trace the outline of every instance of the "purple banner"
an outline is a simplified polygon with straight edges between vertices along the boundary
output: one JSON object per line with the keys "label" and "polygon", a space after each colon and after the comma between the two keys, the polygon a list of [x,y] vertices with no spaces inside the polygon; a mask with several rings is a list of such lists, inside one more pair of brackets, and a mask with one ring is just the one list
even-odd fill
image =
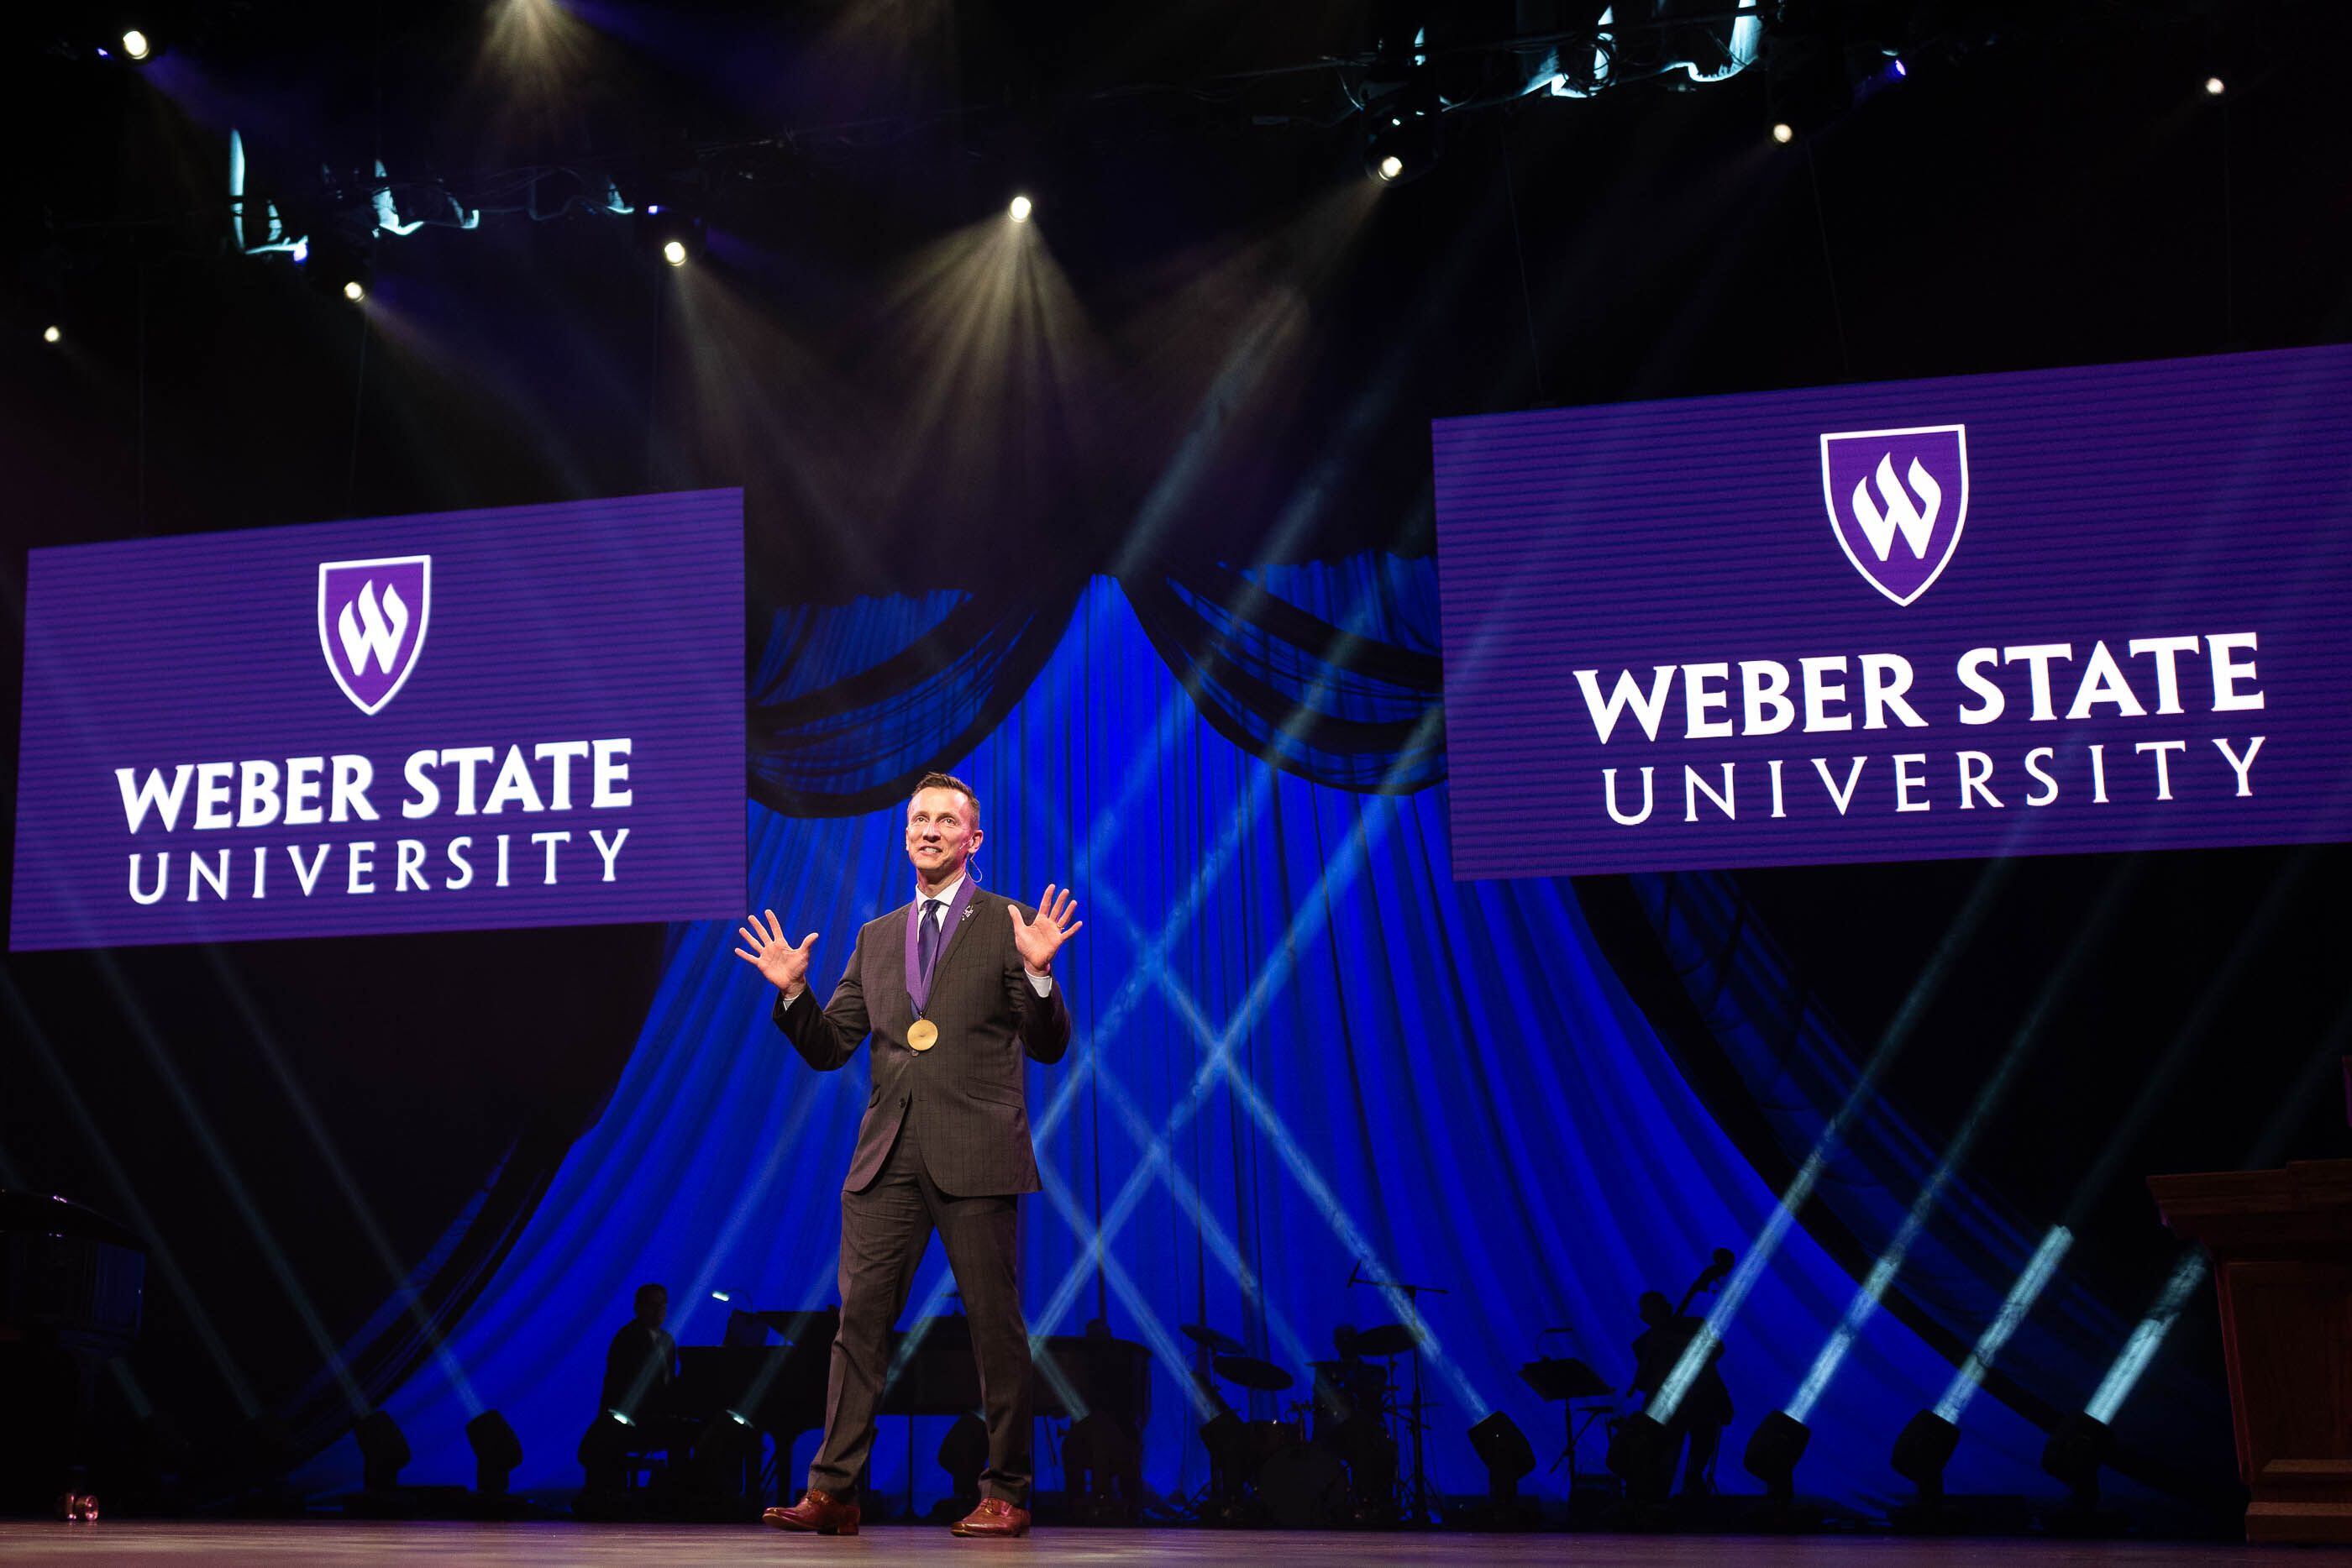
{"label": "purple banner", "polygon": [[1455,419],[1433,425],[1454,873],[1469,878],[2328,841],[2352,838],[2352,348],[2333,348]]}
{"label": "purple banner", "polygon": [[744,880],[741,492],[730,490],[319,525],[32,551],[28,566],[25,675],[10,942],[11,950],[722,917],[739,915]]}

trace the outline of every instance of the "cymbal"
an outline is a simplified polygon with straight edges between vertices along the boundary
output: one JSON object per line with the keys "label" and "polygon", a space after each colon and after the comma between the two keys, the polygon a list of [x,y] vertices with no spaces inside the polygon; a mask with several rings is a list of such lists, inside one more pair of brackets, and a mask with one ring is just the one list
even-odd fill
{"label": "cymbal", "polygon": [[1262,1360],[1240,1354],[1219,1354],[1213,1361],[1213,1369],[1217,1375],[1245,1388],[1272,1392],[1279,1392],[1289,1388],[1294,1381],[1293,1375],[1284,1369]]}
{"label": "cymbal", "polygon": [[1418,1348],[1421,1334],[1410,1325],[1402,1323],[1390,1323],[1361,1331],[1355,1336],[1352,1348],[1358,1355],[1376,1357],[1405,1354]]}
{"label": "cymbal", "polygon": [[1179,1332],[1196,1343],[1218,1355],[1241,1355],[1245,1354],[1247,1346],[1233,1336],[1205,1324],[1181,1325]]}

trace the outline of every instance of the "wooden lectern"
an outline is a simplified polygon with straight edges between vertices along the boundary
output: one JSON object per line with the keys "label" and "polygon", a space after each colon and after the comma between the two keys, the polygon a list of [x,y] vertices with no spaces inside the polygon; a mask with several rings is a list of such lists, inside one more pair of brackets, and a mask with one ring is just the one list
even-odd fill
{"label": "wooden lectern", "polygon": [[2291,1163],[2282,1170],[2155,1176],[2148,1181],[2165,1222],[2174,1232],[2208,1248],[2216,1277],[2239,1469],[2252,1495],[2246,1515],[2246,1536],[2252,1542],[2352,1542],[2352,1159]]}

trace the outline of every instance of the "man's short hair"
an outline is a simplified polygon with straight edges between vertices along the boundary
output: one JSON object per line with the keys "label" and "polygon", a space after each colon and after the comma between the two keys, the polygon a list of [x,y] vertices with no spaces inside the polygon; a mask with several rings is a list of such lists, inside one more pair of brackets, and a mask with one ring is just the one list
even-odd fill
{"label": "man's short hair", "polygon": [[910,804],[913,796],[928,789],[944,789],[960,792],[970,801],[972,817],[976,824],[981,815],[981,807],[976,795],[969,784],[950,774],[933,770],[926,774],[919,780],[910,795]]}
{"label": "man's short hair", "polygon": [[659,1283],[650,1282],[638,1286],[633,1300],[633,1306],[642,1309],[649,1299],[658,1296],[666,1301],[667,1294],[666,1287]]}

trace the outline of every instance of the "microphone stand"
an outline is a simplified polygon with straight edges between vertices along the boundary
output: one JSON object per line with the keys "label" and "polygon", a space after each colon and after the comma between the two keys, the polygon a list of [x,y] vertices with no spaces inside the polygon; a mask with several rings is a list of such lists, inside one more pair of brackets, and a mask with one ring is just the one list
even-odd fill
{"label": "microphone stand", "polygon": [[1349,1288],[1358,1284],[1404,1295],[1415,1339],[1411,1352],[1413,1372],[1413,1389],[1411,1421],[1413,1463],[1412,1493],[1412,1523],[1424,1526],[1432,1522],[1428,1505],[1428,1488],[1425,1466],[1423,1370],[1420,1343],[1422,1337],[1421,1318],[1417,1305],[1420,1293],[1450,1294],[1444,1287],[1362,1277],[1360,1258],[1350,1270]]}

